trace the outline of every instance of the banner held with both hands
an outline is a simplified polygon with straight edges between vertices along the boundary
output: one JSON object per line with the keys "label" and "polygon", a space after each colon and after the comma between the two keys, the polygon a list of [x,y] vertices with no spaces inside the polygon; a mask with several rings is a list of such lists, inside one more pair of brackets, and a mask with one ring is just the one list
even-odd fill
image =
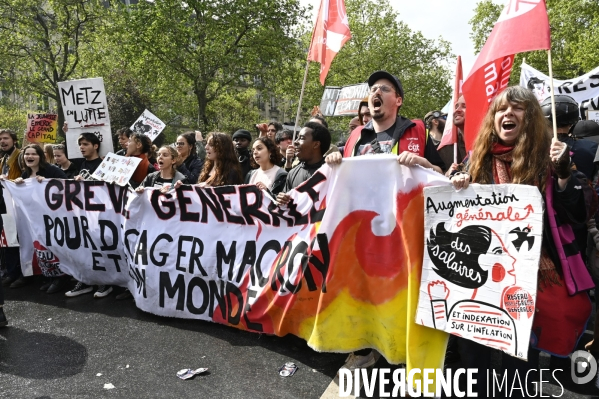
{"label": "banner held with both hands", "polygon": [[[541,243],[542,213],[540,193],[518,185],[474,186],[457,193],[443,176],[423,168],[399,166],[392,155],[349,159],[337,168],[323,167],[290,194],[293,200],[286,206],[277,207],[254,185],[208,188],[186,185],[167,193],[149,188],[138,194],[102,181],[44,180],[29,179],[22,185],[4,182],[8,214],[14,214],[21,243],[21,255],[24,274],[41,273],[52,277],[63,271],[88,284],[108,284],[128,287],[140,309],[157,315],[213,321],[246,330],[282,336],[289,333],[302,337],[317,351],[347,352],[374,347],[393,363],[407,363],[409,368],[441,368],[448,332],[525,358],[536,299],[536,276]],[[376,196],[355,194],[377,192]]]}

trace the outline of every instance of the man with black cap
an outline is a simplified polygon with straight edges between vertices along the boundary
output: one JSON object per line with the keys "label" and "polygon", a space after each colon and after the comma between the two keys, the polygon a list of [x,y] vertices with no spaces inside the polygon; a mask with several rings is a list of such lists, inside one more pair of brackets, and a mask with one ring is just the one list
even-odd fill
{"label": "man with black cap", "polygon": [[440,173],[446,167],[438,154],[433,142],[427,139],[424,123],[420,120],[410,120],[399,115],[399,110],[403,104],[404,94],[400,80],[386,71],[377,71],[369,77],[368,82],[370,89],[368,104],[373,119],[365,125],[357,128],[352,132],[346,144],[343,156],[339,153],[330,154],[326,158],[326,162],[331,165],[339,164],[342,158],[367,154],[389,153],[398,155],[398,163],[407,166],[420,165],[434,170]]}
{"label": "man with black cap", "polygon": [[232,137],[240,164],[243,179],[252,168],[250,162],[250,153],[248,148],[252,140],[251,132],[241,129],[235,132]]}
{"label": "man with black cap", "polygon": [[[343,156],[339,153],[333,153],[326,156],[325,161],[330,165],[336,165],[341,163],[343,157],[349,157],[370,154],[384,153],[397,155],[398,163],[407,166],[419,165],[441,173],[445,167],[431,139],[427,141],[425,126],[422,120],[410,120],[399,115],[399,110],[403,103],[404,95],[402,85],[398,78],[385,71],[377,71],[370,76],[368,80],[369,88],[368,106],[373,120],[356,128],[350,135],[346,143]],[[376,352],[369,349],[363,349],[350,354],[342,368],[352,371],[356,369],[370,367],[374,365],[378,359]]]}

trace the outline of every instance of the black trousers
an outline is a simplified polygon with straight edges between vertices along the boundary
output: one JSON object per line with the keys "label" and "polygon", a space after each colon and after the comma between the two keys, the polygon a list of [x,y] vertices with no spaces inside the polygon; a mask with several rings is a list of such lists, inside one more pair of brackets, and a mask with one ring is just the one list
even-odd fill
{"label": "black trousers", "polygon": [[22,271],[20,263],[20,247],[9,247],[7,248],[0,248],[0,254],[2,257],[2,263],[6,268],[6,276],[11,278],[16,279],[22,276]]}
{"label": "black trousers", "polygon": [[[463,338],[458,338],[458,346],[463,368],[477,368],[478,372],[476,376],[477,383],[474,387],[473,391],[478,393],[478,397],[511,398],[523,398],[527,397],[525,383],[528,371],[532,369],[538,369],[539,363],[539,351],[529,347],[528,358],[528,362],[499,351]],[[494,369],[491,363],[492,353],[501,353],[501,374],[497,375],[497,380],[502,380],[504,373],[507,377],[507,384],[501,391],[496,385],[493,391],[493,373]],[[514,390],[510,392],[514,378],[518,378],[524,389],[524,393],[520,390]],[[528,391],[532,395],[536,394],[533,387]],[[515,386],[520,386],[517,382]]]}

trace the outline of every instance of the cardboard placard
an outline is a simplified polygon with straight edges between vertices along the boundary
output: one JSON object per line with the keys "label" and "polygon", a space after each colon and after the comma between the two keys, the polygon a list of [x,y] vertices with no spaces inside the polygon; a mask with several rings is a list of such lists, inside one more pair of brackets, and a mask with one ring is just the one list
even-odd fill
{"label": "cardboard placard", "polygon": [[130,128],[134,132],[143,134],[149,137],[153,142],[166,126],[166,124],[153,114],[146,109]]}
{"label": "cardboard placard", "polygon": [[127,184],[141,161],[141,158],[120,156],[113,153],[108,153],[100,165],[92,175],[93,178],[122,186],[128,185]]}
{"label": "cardboard placard", "polygon": [[43,114],[28,114],[27,125],[27,129],[25,137],[26,141],[30,143],[55,143],[57,136],[58,115],[49,113]]}
{"label": "cardboard placard", "polygon": [[428,187],[424,189],[425,225],[425,247],[416,323],[450,333],[505,352],[526,360],[536,303],[537,275],[541,253],[543,222],[543,202],[540,192],[534,186],[509,184],[491,185],[471,184],[468,189],[456,192],[453,186]]}

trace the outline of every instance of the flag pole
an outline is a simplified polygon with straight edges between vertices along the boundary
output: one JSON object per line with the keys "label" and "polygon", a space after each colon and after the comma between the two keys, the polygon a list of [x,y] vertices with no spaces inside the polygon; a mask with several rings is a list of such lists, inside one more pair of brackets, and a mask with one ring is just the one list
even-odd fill
{"label": "flag pole", "polygon": [[552,116],[553,138],[557,141],[557,131],[556,114],[556,110],[554,90],[553,74],[552,69],[552,65],[551,48],[548,51],[548,64],[550,83],[551,106],[552,112]]}
{"label": "flag pole", "polygon": [[294,143],[296,138],[296,133],[298,129],[299,122],[303,97],[307,80],[308,73],[310,60],[307,60],[306,65],[304,76],[301,89],[298,105],[297,111],[294,128],[293,137],[292,143]]}

